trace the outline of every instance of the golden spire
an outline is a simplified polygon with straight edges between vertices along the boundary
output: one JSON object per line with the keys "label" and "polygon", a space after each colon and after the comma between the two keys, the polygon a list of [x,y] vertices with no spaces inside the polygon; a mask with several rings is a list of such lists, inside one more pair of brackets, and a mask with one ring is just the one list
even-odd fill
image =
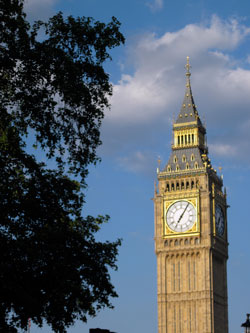
{"label": "golden spire", "polygon": [[187,56],[187,64],[185,65],[186,71],[187,69],[186,76],[189,77],[191,76],[190,70],[191,66],[189,63],[189,56]]}

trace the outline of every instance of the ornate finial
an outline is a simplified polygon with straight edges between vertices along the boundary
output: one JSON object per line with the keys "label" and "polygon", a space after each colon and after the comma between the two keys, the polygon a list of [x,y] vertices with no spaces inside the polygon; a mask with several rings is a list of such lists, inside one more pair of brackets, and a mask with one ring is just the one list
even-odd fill
{"label": "ornate finial", "polygon": [[191,76],[190,70],[191,66],[189,63],[189,56],[187,56],[187,64],[185,65],[186,71],[187,69],[186,76],[189,77]]}
{"label": "ornate finial", "polygon": [[158,165],[159,169],[160,168],[161,160],[160,156],[158,156],[158,161],[157,159]]}
{"label": "ornate finial", "polygon": [[157,159],[158,164],[157,171],[157,175],[160,171],[160,168],[161,160],[159,155],[158,157],[158,161]]}
{"label": "ornate finial", "polygon": [[223,180],[222,167],[220,166],[218,167],[220,174],[221,180]]}

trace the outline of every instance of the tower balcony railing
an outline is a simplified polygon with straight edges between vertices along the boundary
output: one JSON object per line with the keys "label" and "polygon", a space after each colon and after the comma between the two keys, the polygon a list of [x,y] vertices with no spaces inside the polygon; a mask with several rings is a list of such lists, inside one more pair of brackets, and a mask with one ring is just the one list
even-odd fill
{"label": "tower balcony railing", "polygon": [[201,148],[202,150],[206,150],[207,152],[207,148],[208,149],[206,144],[204,144],[197,142],[193,142],[195,143],[190,143],[176,144],[172,143],[171,145],[172,149],[188,148],[197,147]]}

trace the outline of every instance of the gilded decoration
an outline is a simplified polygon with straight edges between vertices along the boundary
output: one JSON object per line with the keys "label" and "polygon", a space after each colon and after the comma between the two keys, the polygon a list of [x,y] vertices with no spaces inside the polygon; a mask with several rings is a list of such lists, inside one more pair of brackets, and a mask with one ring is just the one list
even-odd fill
{"label": "gilded decoration", "polygon": [[[163,217],[164,221],[163,226],[163,237],[165,238],[178,237],[182,237],[188,235],[190,236],[199,235],[200,230],[199,219],[200,212],[199,211],[199,197],[197,196],[192,197],[188,197],[188,195],[184,195],[181,197],[176,195],[176,199],[166,200],[164,202]],[[178,203],[180,201],[185,201],[193,206],[196,212],[196,217],[194,223],[194,225],[189,229],[184,232],[177,232],[173,230],[168,226],[167,219],[167,213],[169,209],[174,203]]]}

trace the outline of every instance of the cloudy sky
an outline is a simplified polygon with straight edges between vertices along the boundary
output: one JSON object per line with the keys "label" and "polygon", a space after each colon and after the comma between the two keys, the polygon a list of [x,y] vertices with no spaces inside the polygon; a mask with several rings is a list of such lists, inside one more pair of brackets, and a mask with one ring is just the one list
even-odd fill
{"label": "cloudy sky", "polygon": [[[119,271],[111,274],[120,297],[114,301],[115,309],[102,311],[96,319],[90,319],[86,325],[77,324],[69,333],[87,332],[90,327],[107,328],[118,333],[155,333],[157,329],[156,294],[156,269],[153,238],[153,186],[156,175],[157,161],[160,157],[162,168],[167,161],[170,150],[172,124],[178,113],[184,96],[186,55],[190,57],[192,90],[199,114],[206,124],[210,157],[215,168],[221,166],[228,194],[229,212],[229,243],[228,281],[230,332],[240,332],[240,326],[245,318],[245,313],[250,311],[250,296],[249,287],[250,219],[248,211],[250,182],[249,178],[250,168],[250,4],[248,0],[189,0],[27,0],[25,6],[30,21],[41,18],[46,19],[61,9],[65,15],[91,16],[107,23],[113,15],[122,23],[121,29],[126,38],[126,45],[112,51],[113,61],[105,65],[114,87],[111,102],[111,110],[107,110],[102,129],[103,146],[98,150],[103,162],[96,167],[91,167],[88,183],[86,213],[92,214],[109,213],[112,221],[103,229],[100,238],[112,240],[122,236],[123,242],[118,263]],[[32,326],[32,332],[49,332],[48,328],[40,330]]]}

